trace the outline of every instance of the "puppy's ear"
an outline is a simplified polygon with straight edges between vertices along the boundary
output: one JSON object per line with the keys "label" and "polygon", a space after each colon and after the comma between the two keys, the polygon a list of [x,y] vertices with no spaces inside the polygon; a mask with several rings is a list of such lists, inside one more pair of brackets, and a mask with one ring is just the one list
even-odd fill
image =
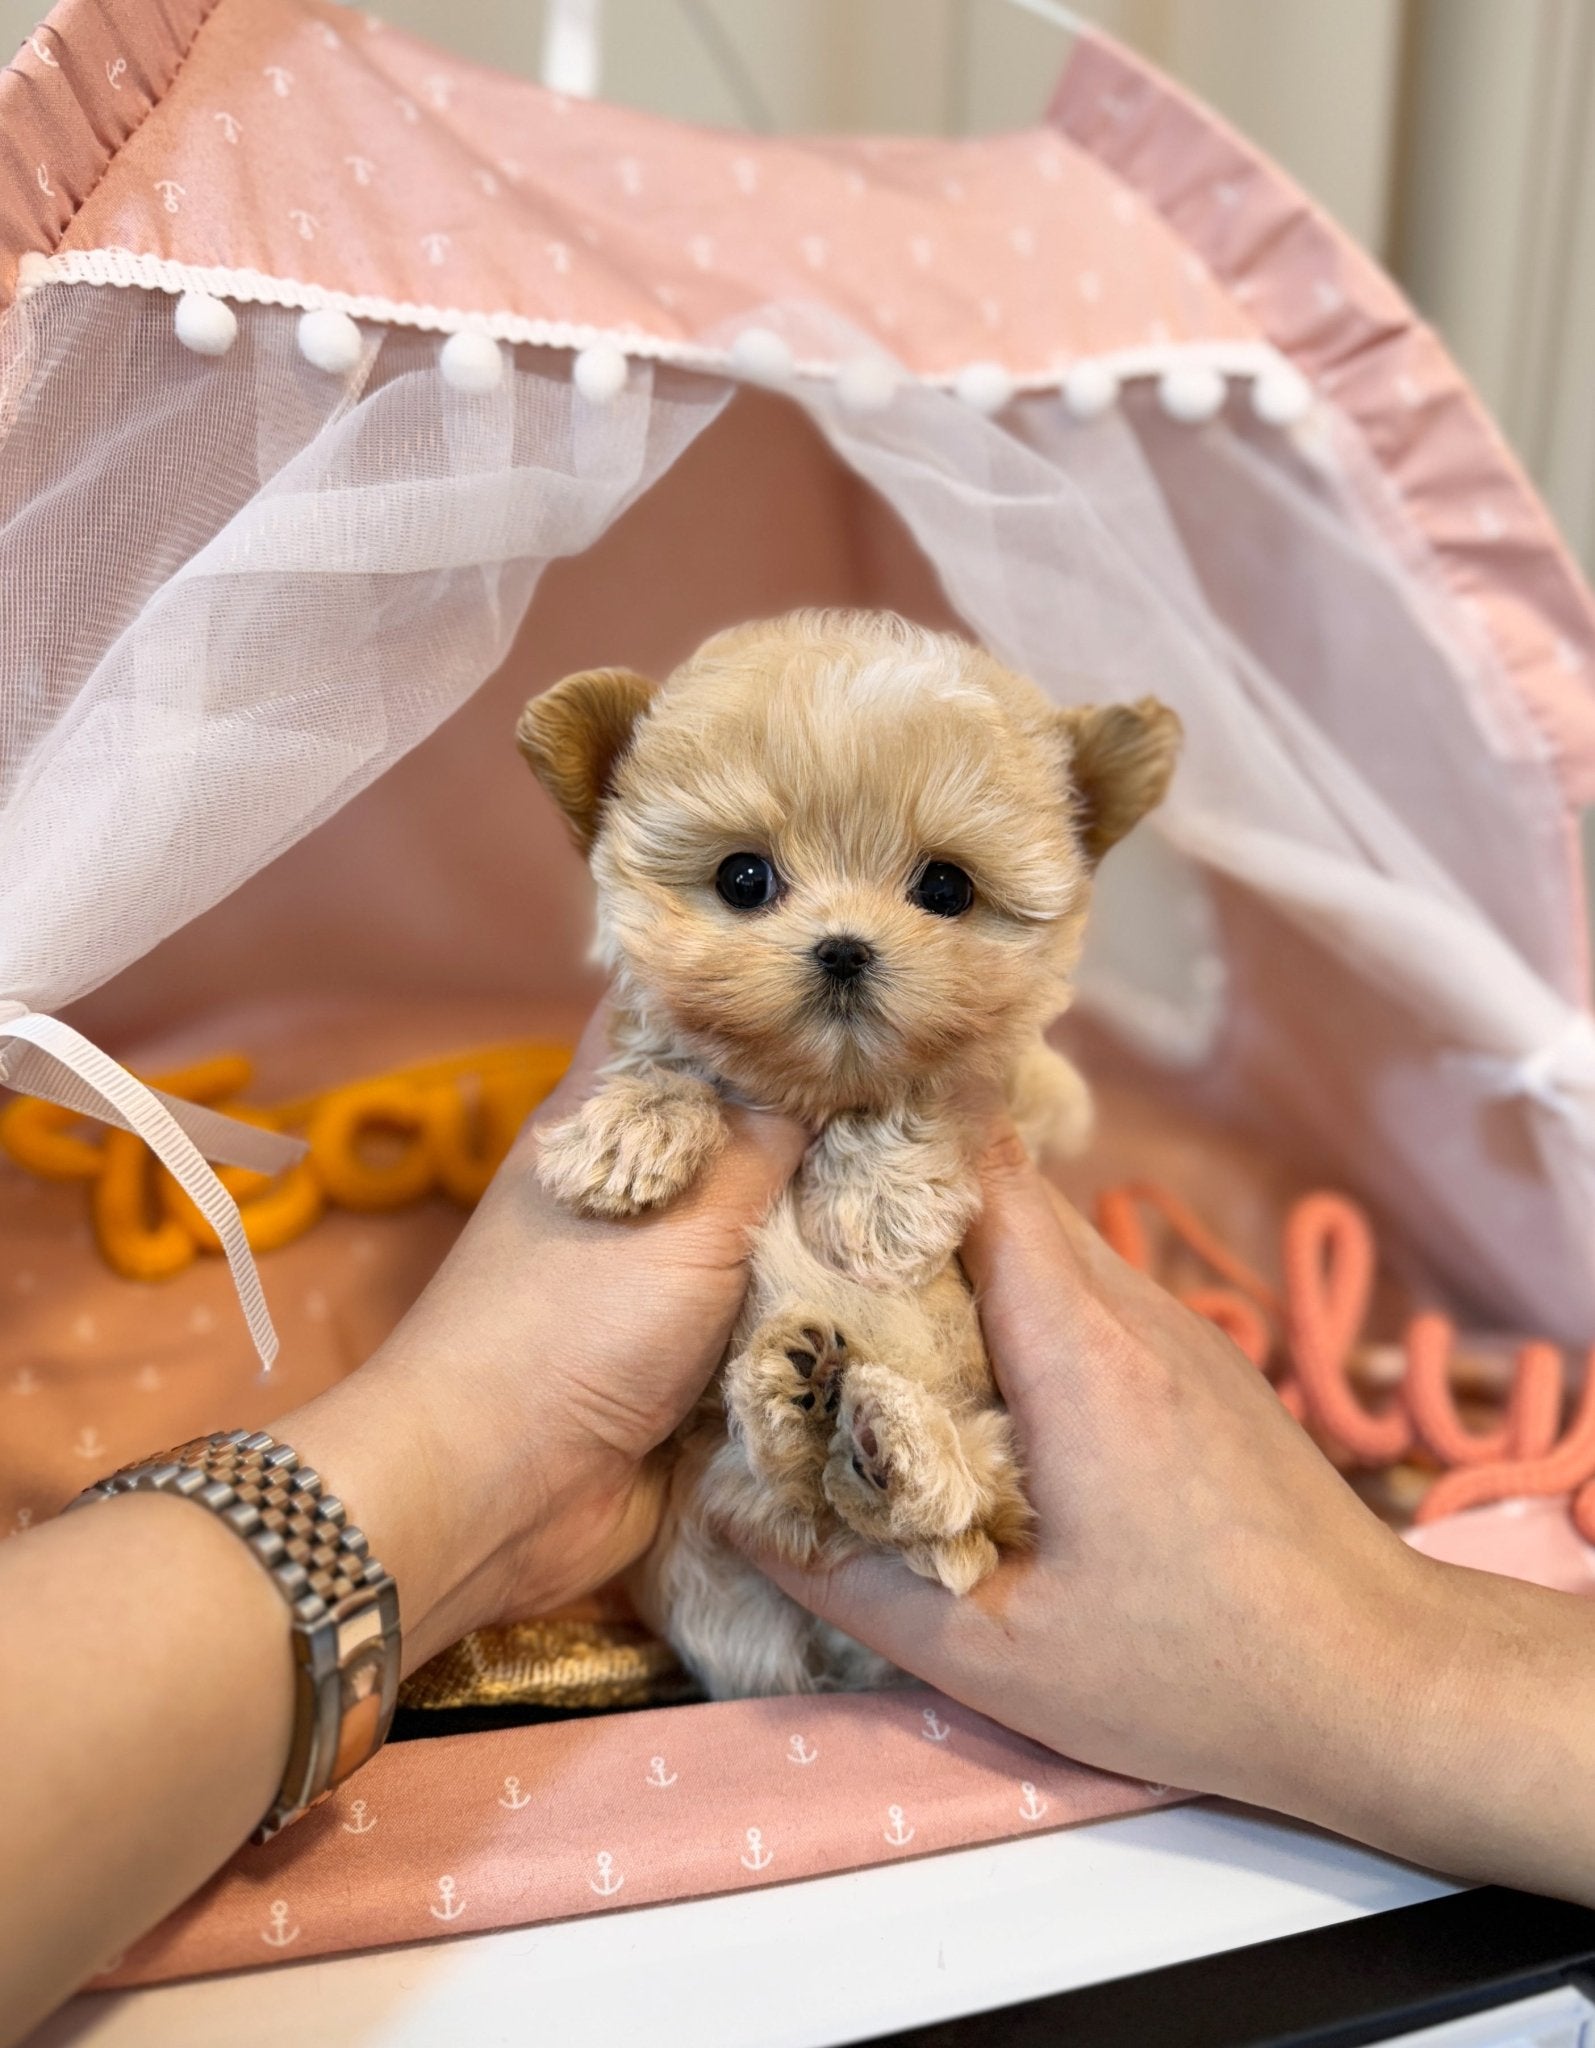
{"label": "puppy's ear", "polygon": [[1075,822],[1082,849],[1092,866],[1165,796],[1182,739],[1181,721],[1173,711],[1150,697],[1134,703],[1069,707],[1057,715],[1070,752],[1070,773],[1076,796]]}
{"label": "puppy's ear", "polygon": [[535,774],[564,813],[579,850],[588,853],[597,834],[600,807],[611,790],[616,769],[629,746],[636,723],[651,702],[656,686],[640,675],[625,669],[602,669],[573,674],[527,702],[517,723],[516,744]]}

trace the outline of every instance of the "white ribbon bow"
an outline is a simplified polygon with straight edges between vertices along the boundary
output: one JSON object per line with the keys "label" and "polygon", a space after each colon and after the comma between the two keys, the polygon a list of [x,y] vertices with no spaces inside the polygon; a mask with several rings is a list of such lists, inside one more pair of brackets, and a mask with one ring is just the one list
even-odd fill
{"label": "white ribbon bow", "polygon": [[231,1269],[240,1303],[263,1368],[269,1370],[279,1347],[237,1205],[206,1161],[212,1160],[274,1175],[304,1156],[303,1141],[235,1120],[207,1107],[187,1102],[145,1085],[71,1026],[13,1001],[0,1001],[0,1083],[135,1134],[159,1158],[216,1233]]}

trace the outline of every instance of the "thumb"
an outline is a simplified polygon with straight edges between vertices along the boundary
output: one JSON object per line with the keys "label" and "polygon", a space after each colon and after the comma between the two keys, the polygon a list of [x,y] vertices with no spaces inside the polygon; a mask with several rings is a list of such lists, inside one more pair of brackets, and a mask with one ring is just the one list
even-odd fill
{"label": "thumb", "polygon": [[1090,1274],[1090,1227],[1056,1197],[1031,1160],[1012,1121],[1003,1116],[994,1124],[978,1163],[983,1206],[962,1247],[962,1261],[976,1295],[988,1353],[1001,1393],[1022,1424],[1058,1410],[1060,1373],[1087,1348],[1102,1314]]}
{"label": "thumb", "polygon": [[946,1687],[950,1670],[962,1661],[959,1653],[978,1618],[975,1608],[910,1571],[898,1558],[876,1553],[860,1555],[828,1569],[805,1570],[761,1554],[750,1559],[781,1591],[804,1608],[879,1653],[901,1669]]}

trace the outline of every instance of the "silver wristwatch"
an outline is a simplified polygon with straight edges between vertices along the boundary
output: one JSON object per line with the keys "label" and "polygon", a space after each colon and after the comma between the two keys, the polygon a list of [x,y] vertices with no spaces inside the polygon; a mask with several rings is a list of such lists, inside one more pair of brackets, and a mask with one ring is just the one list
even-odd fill
{"label": "silver wristwatch", "polygon": [[279,1793],[252,1839],[262,1843],[319,1801],[379,1749],[392,1722],[400,1671],[400,1633],[397,1586],[382,1566],[369,1557],[365,1536],[345,1522],[343,1503],[322,1491],[319,1475],[301,1466],[294,1451],[263,1432],[233,1431],[199,1438],[154,1458],[132,1464],[86,1490],[71,1507],[139,1491],[165,1492],[190,1499],[219,1517],[246,1543],[270,1575],[290,1608],[295,1661],[295,1722],[290,1753]]}

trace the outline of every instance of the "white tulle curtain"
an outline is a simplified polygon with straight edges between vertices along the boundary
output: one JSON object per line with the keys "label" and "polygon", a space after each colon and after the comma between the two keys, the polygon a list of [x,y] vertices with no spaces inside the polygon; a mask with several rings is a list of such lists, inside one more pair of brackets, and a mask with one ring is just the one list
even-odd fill
{"label": "white tulle curtain", "polygon": [[[1494,1315],[1577,1336],[1595,1322],[1595,1037],[1579,1009],[1565,819],[1539,745],[1485,648],[1402,534],[1329,413],[1288,437],[1231,411],[1197,431],[1166,419],[1143,391],[1087,427],[1039,393],[988,419],[943,391],[905,384],[885,411],[849,414],[821,380],[797,388],[833,448],[903,516],[972,629],[1063,700],[1156,693],[1183,713],[1189,752],[1157,831],[1111,861],[1084,990],[1107,1018],[1241,1116],[1258,1116],[1381,1207],[1456,1288]],[[236,1216],[200,1155],[266,1165],[282,1142],[156,1099],[50,1016],[245,880],[422,740],[499,664],[549,559],[584,550],[725,404],[725,384],[633,362],[625,391],[602,406],[575,393],[568,356],[518,352],[497,390],[466,394],[439,375],[436,337],[371,328],[356,371],[331,377],[299,356],[292,312],[251,307],[226,358],[190,356],[173,339],[171,300],[157,294],[59,285],[36,292],[0,329],[0,1076],[146,1134],[223,1232],[263,1355],[272,1335]],[[862,345],[802,311],[768,310],[802,353],[845,360]]]}
{"label": "white tulle curtain", "polygon": [[584,550],[668,466],[725,401],[724,386],[639,365],[613,403],[591,405],[572,389],[568,357],[521,354],[493,392],[456,391],[437,372],[437,337],[368,328],[362,362],[346,377],[317,370],[298,352],[295,313],[252,307],[224,359],[193,355],[174,339],[171,300],[162,294],[56,286],[31,294],[0,327],[0,1077],[141,1130],[221,1223],[263,1355],[275,1345],[232,1207],[198,1156],[280,1164],[285,1144],[150,1097],[47,1014],[94,987],[227,893],[329,815],[433,730],[501,661],[547,561]]}
{"label": "white tulle curtain", "polygon": [[1110,861],[1081,994],[1144,1049],[1226,1068],[1229,1111],[1303,1142],[1477,1311],[1573,1337],[1595,1324],[1595,1035],[1578,999],[1577,914],[1564,813],[1541,743],[1475,630],[1389,523],[1381,489],[1326,413],[1295,441],[1258,427],[1239,405],[1198,433],[1165,418],[1148,392],[1084,427],[1046,393],[1023,399],[992,422],[939,392],[914,388],[884,412],[859,418],[816,393],[814,415],[838,452],[893,505],[937,567],[955,605],[981,638],[1064,700],[1155,694],[1180,710],[1189,738],[1171,795],[1147,838]]}

